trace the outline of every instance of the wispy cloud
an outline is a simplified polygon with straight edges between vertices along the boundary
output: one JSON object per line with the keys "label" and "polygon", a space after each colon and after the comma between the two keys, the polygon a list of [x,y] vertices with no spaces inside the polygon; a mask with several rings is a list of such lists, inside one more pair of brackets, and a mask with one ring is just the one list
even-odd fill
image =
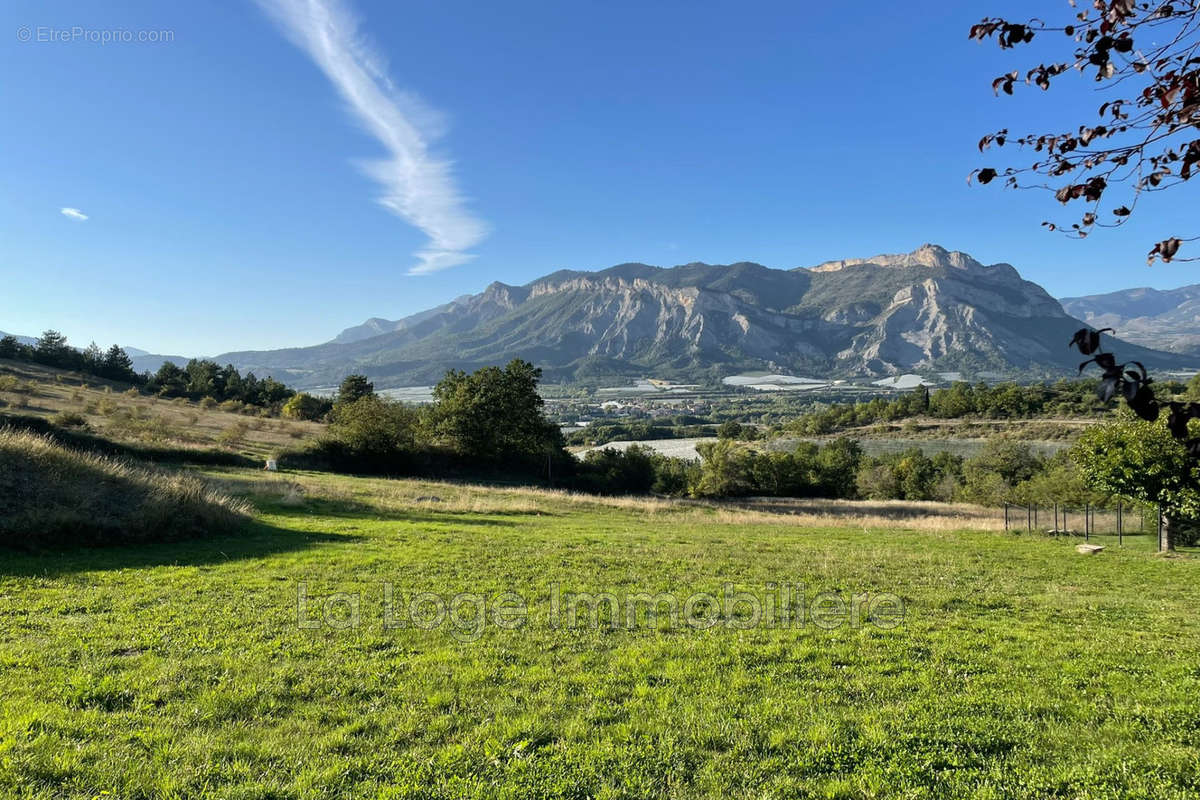
{"label": "wispy cloud", "polygon": [[70,207],[64,207],[59,210],[61,214],[73,220],[80,221],[85,221],[89,219],[88,215],[76,208]]}
{"label": "wispy cloud", "polygon": [[365,174],[380,183],[384,192],[377,202],[429,235],[430,243],[416,253],[419,262],[409,270],[409,274],[425,274],[461,264],[475,257],[467,251],[481,242],[487,233],[487,225],[469,212],[452,176],[451,163],[431,153],[431,145],[444,131],[441,116],[410,93],[397,89],[387,75],[385,62],[358,32],[357,20],[342,0],[258,0],[259,5],[276,21],[290,40],[313,59],[345,100],[352,115],[383,145],[389,157],[361,164]]}

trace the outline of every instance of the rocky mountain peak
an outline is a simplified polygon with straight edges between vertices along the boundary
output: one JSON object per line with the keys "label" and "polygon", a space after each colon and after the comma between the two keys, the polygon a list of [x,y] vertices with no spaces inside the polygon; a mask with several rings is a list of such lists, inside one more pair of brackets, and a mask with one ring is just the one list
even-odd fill
{"label": "rocky mountain peak", "polygon": [[812,272],[829,272],[838,271],[849,267],[867,264],[882,267],[912,267],[947,268],[967,270],[979,269],[983,266],[969,255],[960,251],[949,251],[936,244],[927,243],[912,252],[903,254],[883,254],[867,258],[857,258],[829,261],[808,269]]}

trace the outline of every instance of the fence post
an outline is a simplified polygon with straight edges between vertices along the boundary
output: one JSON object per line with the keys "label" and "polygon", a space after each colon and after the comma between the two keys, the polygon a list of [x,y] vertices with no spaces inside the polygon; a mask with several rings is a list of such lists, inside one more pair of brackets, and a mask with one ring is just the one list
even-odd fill
{"label": "fence post", "polygon": [[1065,505],[1062,510],[1062,529],[1065,535],[1068,529],[1067,514],[1067,510]]}
{"label": "fence post", "polygon": [[1090,507],[1090,503],[1085,503],[1085,542],[1090,540],[1091,512]]}
{"label": "fence post", "polygon": [[1119,540],[1119,546],[1123,546],[1123,505],[1119,500],[1118,504],[1117,515],[1117,529]]}
{"label": "fence post", "polygon": [[1032,528],[1038,527],[1038,507],[1035,502],[1033,509],[1033,513]]}
{"label": "fence post", "polygon": [[1031,507],[1027,506],[1027,531],[1032,532],[1034,525],[1032,518],[1031,511]]}
{"label": "fence post", "polygon": [[1009,530],[1009,505],[1006,501],[1004,504],[1004,528],[1006,532]]}
{"label": "fence post", "polygon": [[1059,525],[1059,508],[1057,503],[1054,503],[1054,529],[1056,533],[1060,530]]}

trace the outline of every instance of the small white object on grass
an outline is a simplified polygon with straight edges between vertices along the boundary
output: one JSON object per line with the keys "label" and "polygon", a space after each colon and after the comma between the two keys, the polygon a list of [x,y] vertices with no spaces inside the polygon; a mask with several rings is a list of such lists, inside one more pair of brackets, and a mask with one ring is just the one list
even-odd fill
{"label": "small white object on grass", "polygon": [[1080,544],[1076,546],[1076,551],[1081,554],[1090,555],[1096,554],[1105,549],[1103,545],[1085,544]]}
{"label": "small white object on grass", "polygon": [[275,459],[267,459],[265,469],[267,471],[278,471],[277,460]]}

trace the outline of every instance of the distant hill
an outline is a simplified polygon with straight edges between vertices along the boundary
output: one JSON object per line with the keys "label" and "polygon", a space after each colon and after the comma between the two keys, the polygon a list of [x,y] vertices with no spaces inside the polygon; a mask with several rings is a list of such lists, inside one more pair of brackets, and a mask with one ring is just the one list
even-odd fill
{"label": "distant hill", "polygon": [[[543,367],[549,379],[606,379],[642,375],[694,379],[719,376],[746,369],[777,369],[805,375],[888,375],[919,369],[1072,372],[1081,358],[1065,344],[1081,324],[1037,284],[1024,280],[1010,264],[983,265],[966,254],[927,244],[912,253],[828,262],[809,269],[780,270],[746,262],[729,265],[689,264],[666,269],[633,262],[595,272],[563,270],[518,287],[496,282],[480,292],[399,320],[371,319],[320,346],[225,353],[214,359],[300,387],[330,386],[350,372],[365,372],[381,387],[430,383],[449,368],[471,369],[521,356]],[[1121,354],[1158,367],[1179,365],[1179,356],[1125,344]]]}
{"label": "distant hill", "polygon": [[12,335],[20,343],[28,345],[32,345],[36,343],[36,338],[32,337],[18,335],[0,331],[0,338]]}
{"label": "distant hill", "polygon": [[1102,294],[1062,299],[1061,303],[1066,311],[1096,327],[1112,327],[1122,338],[1145,346],[1189,354],[1200,354],[1200,283],[1171,290],[1159,290],[1143,287]]}

